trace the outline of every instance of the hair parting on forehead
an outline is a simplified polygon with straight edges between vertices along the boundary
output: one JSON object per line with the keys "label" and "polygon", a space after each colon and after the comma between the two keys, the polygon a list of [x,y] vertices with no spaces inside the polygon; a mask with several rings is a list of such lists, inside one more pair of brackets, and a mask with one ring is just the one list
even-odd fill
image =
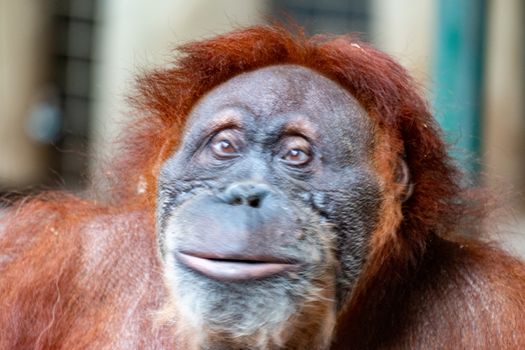
{"label": "hair parting on forehead", "polygon": [[[311,69],[337,82],[357,99],[371,117],[377,129],[375,133],[382,140],[375,151],[379,170],[392,173],[397,159],[402,158],[406,161],[414,187],[412,195],[403,205],[403,218],[400,231],[405,237],[397,237],[395,244],[389,244],[390,248],[417,255],[423,253],[425,237],[430,233],[445,234],[452,231],[468,209],[459,186],[459,173],[449,159],[438,128],[435,124],[424,99],[419,95],[416,85],[404,69],[385,54],[349,36],[320,36],[308,37],[301,32],[291,33],[282,27],[268,26],[257,26],[240,30],[208,40],[186,44],[179,48],[178,60],[170,67],[152,72],[138,79],[136,95],[132,98],[132,102],[144,116],[135,124],[135,135],[120,169],[128,174],[144,176],[149,187],[154,189],[158,167],[176,148],[188,114],[195,103],[212,88],[239,74],[267,66],[281,64],[297,64]],[[149,190],[153,197],[156,191]],[[418,259],[414,256],[407,259]]]}

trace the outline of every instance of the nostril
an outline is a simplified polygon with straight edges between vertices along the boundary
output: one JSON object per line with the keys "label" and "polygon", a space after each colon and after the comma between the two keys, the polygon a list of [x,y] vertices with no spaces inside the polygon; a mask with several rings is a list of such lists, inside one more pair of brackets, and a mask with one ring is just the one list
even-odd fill
{"label": "nostril", "polygon": [[236,206],[245,205],[254,208],[261,208],[265,199],[270,193],[270,189],[268,185],[260,183],[241,182],[239,183],[235,183],[227,187],[219,196],[221,200],[228,204]]}
{"label": "nostril", "polygon": [[258,197],[250,197],[247,202],[250,207],[257,208],[260,206],[260,198]]}
{"label": "nostril", "polygon": [[232,205],[242,205],[243,203],[243,199],[240,197],[235,197],[231,202]]}

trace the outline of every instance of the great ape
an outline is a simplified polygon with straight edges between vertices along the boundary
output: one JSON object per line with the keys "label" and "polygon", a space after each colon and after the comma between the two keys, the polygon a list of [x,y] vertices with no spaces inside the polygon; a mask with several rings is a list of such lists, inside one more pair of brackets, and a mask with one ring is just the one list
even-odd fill
{"label": "great ape", "polygon": [[254,27],[181,47],[182,56],[174,66],[140,78],[135,103],[143,115],[125,134],[125,152],[116,159],[111,203],[85,199],[65,194],[46,194],[21,202],[3,219],[0,251],[0,349],[131,349],[318,349],[429,348],[512,349],[525,346],[525,268],[521,262],[486,244],[458,237],[477,218],[470,199],[459,186],[459,174],[450,161],[438,130],[424,102],[404,70],[385,55],[350,38],[308,38],[273,27]]}

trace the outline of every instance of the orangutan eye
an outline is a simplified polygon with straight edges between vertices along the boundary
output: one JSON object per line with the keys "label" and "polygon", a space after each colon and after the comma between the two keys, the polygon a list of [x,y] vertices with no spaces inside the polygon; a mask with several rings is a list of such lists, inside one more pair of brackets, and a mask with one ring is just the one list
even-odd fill
{"label": "orangutan eye", "polygon": [[210,147],[214,156],[218,158],[229,158],[233,157],[238,156],[241,141],[237,131],[233,130],[223,130],[214,136],[211,140],[209,144],[209,148]]}
{"label": "orangutan eye", "polygon": [[217,142],[215,142],[212,146],[214,151],[217,155],[221,155],[232,154],[236,152],[236,148],[232,145],[230,141],[226,140],[221,140]]}
{"label": "orangutan eye", "polygon": [[297,165],[304,164],[310,160],[310,156],[304,151],[299,149],[290,149],[283,157],[283,159],[287,162],[291,164]]}
{"label": "orangutan eye", "polygon": [[305,165],[311,161],[312,157],[312,152],[311,147],[308,141],[301,137],[294,136],[286,139],[283,144],[283,150],[281,159],[288,165],[297,166]]}

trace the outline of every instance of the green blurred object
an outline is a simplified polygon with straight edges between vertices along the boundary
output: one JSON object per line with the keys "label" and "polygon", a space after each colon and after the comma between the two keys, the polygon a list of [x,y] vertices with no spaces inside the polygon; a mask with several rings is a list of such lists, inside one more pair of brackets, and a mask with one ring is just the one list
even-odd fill
{"label": "green blurred object", "polygon": [[481,153],[482,123],[483,87],[484,79],[484,53],[486,37],[487,11],[487,0],[438,0],[437,40],[436,59],[433,72],[434,89],[433,107],[437,113],[436,117],[446,134],[448,143],[452,145],[453,155],[460,165],[472,175],[472,180],[476,181],[481,169],[480,163]]}

